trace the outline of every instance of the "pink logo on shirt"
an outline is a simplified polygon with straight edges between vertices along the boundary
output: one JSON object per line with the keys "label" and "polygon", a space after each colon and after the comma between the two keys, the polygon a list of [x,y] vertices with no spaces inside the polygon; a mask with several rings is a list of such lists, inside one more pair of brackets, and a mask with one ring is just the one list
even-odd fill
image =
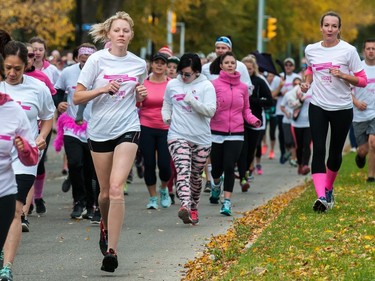
{"label": "pink logo on shirt", "polygon": [[17,101],[17,102],[22,108],[23,109],[29,111],[31,110],[31,106],[22,105],[21,101]]}
{"label": "pink logo on shirt", "polygon": [[0,140],[12,141],[11,140],[11,136],[4,135],[0,135]]}
{"label": "pink logo on shirt", "polygon": [[333,63],[331,62],[326,62],[324,63],[315,64],[311,65],[318,71],[332,68],[340,68],[340,66],[338,65],[333,65]]}
{"label": "pink logo on shirt", "polygon": [[119,75],[104,75],[103,78],[107,80],[109,80],[109,82],[114,81],[115,81],[121,85],[129,81],[135,81],[136,83],[137,79],[135,77],[131,77],[126,74],[122,75],[121,74]]}
{"label": "pink logo on shirt", "polygon": [[171,98],[173,98],[177,101],[179,101],[183,100],[186,94],[176,94]]}

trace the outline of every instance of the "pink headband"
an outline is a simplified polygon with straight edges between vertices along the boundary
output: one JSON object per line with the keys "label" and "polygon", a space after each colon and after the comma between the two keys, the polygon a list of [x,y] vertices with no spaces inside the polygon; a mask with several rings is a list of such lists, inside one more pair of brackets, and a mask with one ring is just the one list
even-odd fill
{"label": "pink headband", "polygon": [[78,58],[81,55],[90,55],[94,53],[96,51],[92,48],[88,47],[81,47],[80,49],[79,47],[78,54]]}

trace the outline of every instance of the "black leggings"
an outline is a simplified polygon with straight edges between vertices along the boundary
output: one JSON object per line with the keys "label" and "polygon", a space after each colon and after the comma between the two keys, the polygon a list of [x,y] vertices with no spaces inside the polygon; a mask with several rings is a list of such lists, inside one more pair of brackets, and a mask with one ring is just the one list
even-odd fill
{"label": "black leggings", "polygon": [[327,164],[327,168],[335,172],[339,170],[342,162],[342,152],[353,118],[353,108],[349,109],[333,111],[327,111],[310,103],[309,108],[309,118],[311,133],[313,144],[312,170],[312,174],[317,173],[326,173],[325,157],[326,155],[326,141],[329,124],[331,130],[331,134]]}
{"label": "black leggings", "polygon": [[69,173],[69,177],[71,182],[72,188],[72,193],[74,202],[80,202],[88,208],[92,209],[96,200],[94,199],[97,197],[94,193],[93,186],[93,181],[96,178],[94,174],[95,172],[93,163],[91,155],[88,144],[83,142],[76,138],[71,136],[64,136],[64,147],[67,157]]}
{"label": "black leggings", "polygon": [[234,182],[235,182],[234,171],[235,165],[238,160],[240,156],[243,144],[243,141],[225,141],[221,144],[217,143],[212,143],[211,154],[210,153],[212,168],[211,174],[214,179],[219,178],[224,171],[224,191],[233,192]]}
{"label": "black leggings", "polygon": [[299,128],[293,127],[295,137],[296,147],[296,151],[297,161],[299,165],[309,165],[309,162],[311,154],[311,147],[310,149],[311,141],[311,131],[309,127]]}
{"label": "black leggings", "polygon": [[171,157],[168,148],[167,138],[168,130],[149,128],[151,127],[141,126],[140,147],[139,145],[144,161],[144,179],[147,186],[155,185],[157,181],[156,172],[156,163],[159,171],[159,177],[161,181],[168,182],[172,174],[170,165]]}
{"label": "black leggings", "polygon": [[282,120],[284,116],[282,115],[277,115],[277,125],[279,132],[278,136],[280,151],[282,157],[284,155],[286,150],[285,147],[285,140],[283,128],[283,124]]}
{"label": "black leggings", "polygon": [[265,132],[261,130],[254,130],[249,128],[245,128],[244,136],[244,140],[241,153],[237,165],[238,163],[238,168],[240,179],[244,178],[245,177],[245,173],[249,170],[250,166],[250,165],[253,161],[255,154],[256,148],[257,150],[258,145],[261,141],[262,132]]}
{"label": "black leggings", "polygon": [[16,194],[11,194],[13,195],[9,195],[2,197],[0,197],[0,252],[2,248],[3,249],[4,244],[11,224],[13,220],[15,215],[16,199]]}

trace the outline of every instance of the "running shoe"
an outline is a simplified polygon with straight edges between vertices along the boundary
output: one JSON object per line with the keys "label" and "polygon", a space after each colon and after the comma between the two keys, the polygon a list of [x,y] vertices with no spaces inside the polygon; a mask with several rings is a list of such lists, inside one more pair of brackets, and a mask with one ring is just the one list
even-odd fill
{"label": "running shoe", "polygon": [[263,172],[261,164],[257,164],[256,167],[256,173],[259,175],[263,175]]}
{"label": "running shoe", "polygon": [[221,208],[220,213],[227,216],[231,216],[231,201],[229,199],[225,199]]}
{"label": "running shoe", "polygon": [[167,208],[171,206],[171,199],[169,195],[168,189],[166,188],[160,188],[159,192],[160,194],[160,203],[163,208]]}
{"label": "running shoe", "polygon": [[321,197],[319,198],[315,201],[315,202],[313,206],[313,210],[316,212],[326,212],[328,209],[328,205],[327,201],[325,197]]}
{"label": "running shoe", "polygon": [[261,149],[261,154],[264,155],[267,153],[268,147],[267,145],[263,145]]}
{"label": "running shoe", "polygon": [[13,278],[12,271],[8,266],[4,266],[0,271],[0,280],[3,281],[13,281]]}
{"label": "running shoe", "polygon": [[106,255],[108,246],[108,231],[104,229],[103,219],[102,221],[101,219],[100,224],[100,237],[99,244],[101,252],[104,256]]}
{"label": "running shoe", "polygon": [[205,194],[206,193],[210,193],[211,191],[211,181],[206,181],[206,183],[204,189]]}
{"label": "running shoe", "polygon": [[94,208],[86,208],[86,213],[83,213],[82,216],[83,219],[91,220],[93,218],[95,210]]}
{"label": "running shoe", "polygon": [[62,191],[65,193],[69,191],[71,187],[71,182],[69,176],[63,181],[62,186]]}
{"label": "running shoe", "polygon": [[198,210],[191,210],[190,214],[191,220],[193,225],[197,225],[199,223]]}
{"label": "running shoe", "polygon": [[365,166],[366,162],[366,156],[362,157],[358,155],[360,154],[357,154],[355,158],[355,160],[357,167],[361,169]]}
{"label": "running shoe", "polygon": [[25,216],[26,215],[21,215],[22,231],[23,232],[29,232],[30,230],[29,226],[30,224],[28,220]]}
{"label": "running shoe", "polygon": [[36,208],[36,213],[39,214],[44,214],[46,213],[45,200],[44,202],[43,198],[39,198],[34,200]]}
{"label": "running shoe", "polygon": [[241,188],[242,192],[247,192],[250,187],[250,181],[249,181],[245,178],[243,178],[240,183]]}
{"label": "running shoe", "polygon": [[155,197],[150,197],[149,200],[149,202],[146,207],[148,208],[146,209],[153,209],[157,210],[158,208],[158,197],[154,196]]}
{"label": "running shoe", "polygon": [[91,219],[90,223],[93,224],[100,224],[101,219],[101,215],[100,210],[98,207],[96,207],[92,218]]}
{"label": "running shoe", "polygon": [[82,218],[83,213],[85,210],[85,209],[82,203],[80,202],[76,202],[73,207],[73,210],[70,216],[71,216],[72,219],[82,219],[83,217]]}
{"label": "running shoe", "polygon": [[371,183],[375,182],[375,178],[373,177],[368,177],[366,181],[367,183]]}
{"label": "running shoe", "polygon": [[101,270],[108,272],[114,272],[115,270],[118,266],[118,260],[117,255],[113,249],[111,247],[108,252],[105,253],[102,263]]}
{"label": "running shoe", "polygon": [[291,159],[290,158],[289,163],[292,167],[297,167],[298,165],[297,161],[295,159]]}
{"label": "running shoe", "polygon": [[269,158],[270,159],[274,159],[275,158],[275,154],[273,150],[272,149],[269,153],[268,159]]}
{"label": "running shoe", "polygon": [[211,204],[218,204],[219,202],[221,191],[221,181],[218,185],[212,184],[211,193],[210,191],[210,196],[209,200]]}
{"label": "running shoe", "polygon": [[327,190],[327,189],[325,190],[327,205],[328,203],[328,209],[333,209],[335,201],[334,198],[333,188],[332,190]]}
{"label": "running shoe", "polygon": [[189,209],[185,207],[181,207],[178,213],[178,217],[182,220],[184,224],[189,224],[193,223]]}
{"label": "running shoe", "polygon": [[305,165],[301,168],[301,174],[303,175],[307,175],[311,171],[309,166]]}

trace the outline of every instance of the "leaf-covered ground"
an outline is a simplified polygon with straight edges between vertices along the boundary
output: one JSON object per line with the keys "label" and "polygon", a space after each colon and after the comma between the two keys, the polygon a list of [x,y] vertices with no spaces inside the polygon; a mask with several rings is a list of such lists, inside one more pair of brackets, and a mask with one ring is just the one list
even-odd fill
{"label": "leaf-covered ground", "polygon": [[312,211],[312,205],[315,199],[315,192],[311,183],[293,188],[289,191],[274,198],[264,205],[245,213],[243,217],[235,220],[232,227],[225,234],[212,237],[201,255],[185,265],[186,273],[182,280],[186,281],[207,280],[357,280],[375,280],[375,222],[374,218],[375,208],[375,184],[366,184],[366,170],[360,170],[353,168],[354,156],[350,155],[346,157],[335,185],[336,204],[333,210],[323,214],[318,214]]}

